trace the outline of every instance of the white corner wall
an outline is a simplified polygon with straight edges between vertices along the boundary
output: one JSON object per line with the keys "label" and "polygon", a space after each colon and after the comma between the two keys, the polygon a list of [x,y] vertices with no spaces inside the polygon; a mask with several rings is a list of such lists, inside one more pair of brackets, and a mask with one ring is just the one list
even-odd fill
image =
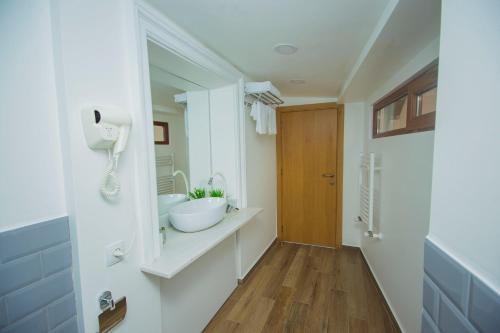
{"label": "white corner wall", "polygon": [[0,198],[0,231],[47,220],[67,214],[65,198],[63,170],[59,128],[58,111],[53,61],[51,27],[50,6],[49,1],[32,0],[26,1],[9,0],[0,2],[0,66],[0,99],[2,103],[2,120],[0,124],[1,139],[0,144],[0,155],[2,159],[0,166],[1,183]]}
{"label": "white corner wall", "polygon": [[[97,316],[100,312],[97,301],[98,295],[105,290],[111,290],[115,299],[126,295],[128,308],[126,319],[114,331],[119,332],[161,332],[160,297],[160,279],[142,273],[139,269],[143,253],[143,236],[139,233],[137,213],[138,205],[137,189],[139,172],[135,158],[140,155],[135,149],[140,138],[133,126],[125,152],[121,156],[118,170],[122,187],[119,202],[112,204],[105,202],[99,194],[99,187],[107,160],[106,151],[92,151],[87,147],[82,130],[80,111],[84,105],[95,104],[114,105],[122,108],[136,120],[139,102],[133,97],[137,95],[137,62],[135,51],[137,47],[135,38],[134,5],[132,0],[116,0],[106,1],[92,0],[81,2],[53,0],[52,17],[56,31],[54,42],[58,60],[56,64],[58,94],[64,115],[65,136],[61,138],[67,144],[68,156],[69,181],[73,190],[70,217],[76,226],[82,297],[84,332],[98,332]],[[124,261],[111,267],[105,267],[105,246],[115,241],[122,240],[129,246],[134,232],[138,233],[130,254]]]}
{"label": "white corner wall", "polygon": [[431,220],[429,237],[462,264],[500,293],[500,252],[498,245],[500,234],[499,203],[500,199],[500,141],[498,95],[500,91],[500,2],[495,0],[461,1],[459,5],[454,1],[444,0],[442,10],[442,21],[438,96],[434,160]]}
{"label": "white corner wall", "polygon": [[201,187],[205,187],[207,182],[210,177],[212,170],[210,127],[210,110],[209,93],[207,89],[200,91],[193,91],[187,92],[187,107],[186,109],[187,123],[189,173],[189,180],[191,189]]}
{"label": "white corner wall", "polygon": [[255,130],[255,122],[250,116],[248,108],[243,108],[245,144],[246,156],[247,207],[262,207],[264,210],[240,230],[238,235],[241,259],[241,271],[240,278],[244,277],[254,265],[265,251],[277,237],[277,216],[276,163],[276,136],[272,135],[258,135]]}
{"label": "white corner wall", "polygon": [[344,147],[343,170],[343,216],[342,241],[343,245],[359,247],[361,243],[361,233],[362,225],[356,222],[359,211],[359,170],[360,158],[359,154],[363,151],[364,144],[365,114],[365,103],[346,103],[344,106]]}
{"label": "white corner wall", "polygon": [[[405,135],[369,140],[367,148],[367,152],[374,152],[382,158],[380,175],[377,186],[380,191],[380,203],[377,207],[374,220],[375,230],[383,235],[383,240],[373,240],[363,236],[361,244],[362,250],[403,332],[420,332],[420,320],[423,273],[423,242],[428,232],[430,207],[433,144],[434,132],[424,132],[422,133]],[[367,114],[371,114],[370,106]]]}
{"label": "white corner wall", "polygon": [[[240,190],[239,155],[239,133],[237,133],[238,127],[238,93],[237,84],[231,84],[231,85],[209,90],[210,104],[210,137],[211,149],[212,173],[219,172],[223,174],[227,182],[226,194],[229,199],[234,199],[237,206],[241,206]],[[214,186],[223,186],[220,179],[216,178],[214,181]]]}
{"label": "white corner wall", "polygon": [[403,332],[420,332],[422,300],[423,262],[423,245],[429,226],[432,167],[434,131],[372,139],[372,104],[435,59],[438,54],[439,42],[435,40],[425,48],[372,94],[365,106],[365,151],[374,152],[380,156],[382,169],[376,179],[376,187],[379,192],[379,203],[375,205],[375,231],[383,234],[383,240],[373,240],[362,236],[361,247],[371,269]]}
{"label": "white corner wall", "polygon": [[[202,332],[213,317],[237,286],[236,271],[236,245],[234,233],[171,279],[161,279],[162,309],[162,333],[181,333]],[[161,331],[144,331],[154,333]]]}

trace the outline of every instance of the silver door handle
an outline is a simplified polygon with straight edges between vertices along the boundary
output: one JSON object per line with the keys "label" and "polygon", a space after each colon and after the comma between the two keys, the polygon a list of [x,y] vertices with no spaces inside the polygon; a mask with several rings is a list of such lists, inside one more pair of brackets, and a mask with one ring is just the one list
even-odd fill
{"label": "silver door handle", "polygon": [[321,177],[334,178],[335,176],[335,174],[331,173],[325,173],[321,175],[323,176]]}

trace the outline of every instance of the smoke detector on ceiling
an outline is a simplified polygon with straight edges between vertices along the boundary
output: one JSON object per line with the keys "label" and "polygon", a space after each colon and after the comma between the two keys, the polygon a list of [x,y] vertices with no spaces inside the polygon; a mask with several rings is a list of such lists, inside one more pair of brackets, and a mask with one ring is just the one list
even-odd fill
{"label": "smoke detector on ceiling", "polygon": [[280,54],[285,55],[290,55],[296,53],[298,49],[299,48],[291,44],[278,44],[273,47],[274,51]]}

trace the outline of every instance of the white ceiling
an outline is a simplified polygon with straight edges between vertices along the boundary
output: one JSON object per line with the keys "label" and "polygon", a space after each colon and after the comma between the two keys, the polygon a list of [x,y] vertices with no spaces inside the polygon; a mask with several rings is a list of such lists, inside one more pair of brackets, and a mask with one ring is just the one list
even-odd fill
{"label": "white ceiling", "polygon": [[183,106],[176,103],[175,104],[174,95],[181,93],[183,93],[183,91],[169,85],[159,82],[155,81],[151,81],[151,94],[152,102],[153,106],[158,105],[169,108],[177,110],[183,110]]}
{"label": "white ceiling", "polygon": [[[278,87],[283,96],[322,97],[339,97],[345,101],[358,100],[368,97],[375,87],[412,59],[423,48],[439,39],[441,0],[254,0],[250,1],[220,0],[146,0],[151,4],[208,47],[237,67],[250,78],[260,81],[269,80]],[[291,43],[299,48],[297,53],[289,56],[276,54],[272,47],[280,43]],[[306,84],[290,84],[291,79],[306,79]]]}
{"label": "white ceiling", "polygon": [[[338,96],[342,86],[376,25],[389,0],[316,0],[312,1],[296,0],[257,0],[247,1],[213,0],[208,1],[190,0],[147,0],[155,7],[211,49],[226,59],[254,80],[271,80],[285,96]],[[300,48],[296,54],[288,56],[279,55],[273,51],[273,46],[279,43],[291,43]],[[307,84],[295,85],[288,82],[292,79],[305,79]]]}

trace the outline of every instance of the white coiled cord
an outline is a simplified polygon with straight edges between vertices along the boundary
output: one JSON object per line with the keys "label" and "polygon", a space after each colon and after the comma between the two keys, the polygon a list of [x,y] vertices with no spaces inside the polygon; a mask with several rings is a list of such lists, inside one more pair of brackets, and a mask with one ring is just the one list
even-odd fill
{"label": "white coiled cord", "polygon": [[101,185],[100,191],[103,197],[108,200],[112,200],[116,198],[120,191],[120,183],[116,171],[118,164],[119,154],[113,155],[112,154],[111,150],[108,150],[108,159],[109,161]]}
{"label": "white coiled cord", "polygon": [[[116,170],[118,166],[119,154],[112,155],[112,149],[108,149],[108,160],[109,160],[101,186],[100,191],[104,198],[110,201],[116,198],[120,191],[120,183],[117,175]],[[125,249],[118,248],[113,251],[113,256],[120,258],[122,258],[130,254],[135,244],[136,237],[136,233],[134,229],[130,242],[129,247]],[[137,221],[137,214],[135,214],[136,219]]]}

